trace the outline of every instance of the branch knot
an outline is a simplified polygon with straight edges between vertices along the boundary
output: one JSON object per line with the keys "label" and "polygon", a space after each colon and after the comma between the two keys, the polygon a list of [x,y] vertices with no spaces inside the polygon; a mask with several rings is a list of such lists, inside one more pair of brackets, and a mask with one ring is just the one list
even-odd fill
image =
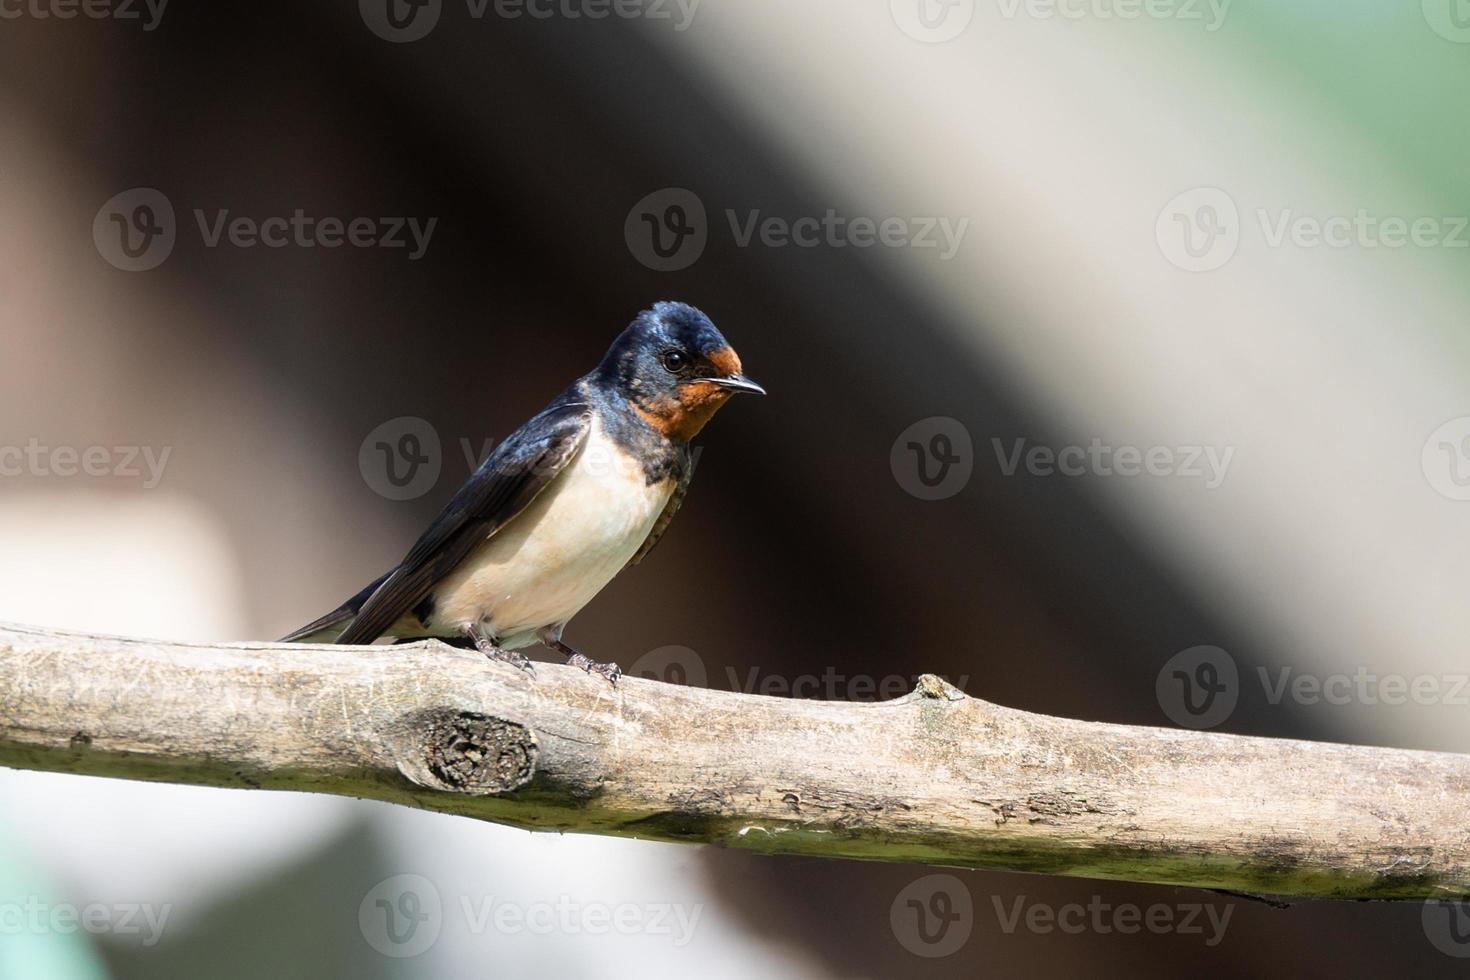
{"label": "branch knot", "polygon": [[932,674],[923,674],[918,679],[912,695],[916,698],[954,701],[965,700],[966,694],[939,676]]}
{"label": "branch knot", "polygon": [[534,774],[539,747],[533,732],[514,721],[478,713],[437,707],[405,716],[393,741],[397,766],[402,774],[416,784],[428,788],[474,795],[491,795],[511,791],[527,784]]}

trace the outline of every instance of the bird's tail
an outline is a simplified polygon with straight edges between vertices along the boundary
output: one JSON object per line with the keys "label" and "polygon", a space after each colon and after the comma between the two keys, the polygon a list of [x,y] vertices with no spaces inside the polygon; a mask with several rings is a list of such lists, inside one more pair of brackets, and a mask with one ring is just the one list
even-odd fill
{"label": "bird's tail", "polygon": [[322,643],[332,643],[345,631],[367,600],[390,574],[391,570],[372,582],[337,608],[283,637],[279,642]]}

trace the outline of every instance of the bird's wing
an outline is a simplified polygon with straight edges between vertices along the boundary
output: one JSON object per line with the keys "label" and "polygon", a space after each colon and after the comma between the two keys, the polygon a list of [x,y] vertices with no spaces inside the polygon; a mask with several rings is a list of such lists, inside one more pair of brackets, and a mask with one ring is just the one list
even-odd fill
{"label": "bird's wing", "polygon": [[645,541],[624,568],[631,567],[637,564],[652,551],[680,508],[692,479],[697,457],[692,457],[676,487]]}
{"label": "bird's wing", "polygon": [[415,606],[476,547],[524,509],[564,468],[586,439],[591,424],[591,408],[583,402],[568,402],[545,409],[495,448],[393,571],[366,601],[349,627],[337,638],[338,643],[370,643]]}

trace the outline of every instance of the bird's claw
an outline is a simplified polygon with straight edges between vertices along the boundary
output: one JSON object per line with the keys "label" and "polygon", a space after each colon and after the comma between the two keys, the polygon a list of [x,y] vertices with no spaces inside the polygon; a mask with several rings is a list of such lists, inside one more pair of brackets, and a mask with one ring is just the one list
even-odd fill
{"label": "bird's claw", "polygon": [[521,670],[534,678],[535,670],[532,662],[523,654],[518,651],[508,650],[492,645],[478,647],[490,660],[508,664]]}
{"label": "bird's claw", "polygon": [[566,663],[571,666],[577,667],[591,674],[596,674],[603,677],[611,684],[616,686],[618,680],[622,675],[621,668],[615,663],[597,663],[581,653],[575,653],[567,657]]}

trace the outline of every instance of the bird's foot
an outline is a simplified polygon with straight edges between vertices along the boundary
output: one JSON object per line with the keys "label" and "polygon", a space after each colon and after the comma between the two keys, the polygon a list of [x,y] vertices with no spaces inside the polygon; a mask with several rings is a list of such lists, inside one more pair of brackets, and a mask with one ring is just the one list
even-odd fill
{"label": "bird's foot", "polygon": [[490,649],[481,649],[489,659],[509,664],[525,672],[532,677],[536,677],[533,663],[524,655],[518,651],[508,650],[493,645]]}
{"label": "bird's foot", "polygon": [[544,629],[538,636],[544,645],[564,655],[566,664],[603,677],[611,684],[615,686],[622,673],[621,668],[615,663],[598,663],[574,649],[560,639],[560,627]]}
{"label": "bird's foot", "polygon": [[615,663],[597,663],[581,653],[574,652],[567,657],[566,663],[571,666],[577,667],[591,674],[596,674],[603,677],[615,686],[622,673],[621,668]]}
{"label": "bird's foot", "polygon": [[523,654],[518,651],[505,649],[498,645],[488,636],[477,630],[470,630],[467,635],[473,641],[475,648],[492,660],[506,663],[525,672],[532,677],[536,677],[533,663]]}

